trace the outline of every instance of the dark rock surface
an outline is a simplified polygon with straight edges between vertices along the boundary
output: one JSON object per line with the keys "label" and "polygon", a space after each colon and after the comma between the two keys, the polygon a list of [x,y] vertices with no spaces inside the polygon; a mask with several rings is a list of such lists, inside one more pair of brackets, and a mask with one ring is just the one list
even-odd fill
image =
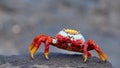
{"label": "dark rock surface", "polygon": [[7,67],[12,68],[112,68],[112,66],[110,62],[108,61],[104,62],[99,59],[96,57],[89,57],[87,62],[85,63],[84,64],[83,57],[82,55],[74,54],[70,54],[54,53],[50,53],[49,58],[49,60],[46,60],[44,57],[43,53],[38,54],[38,52],[35,56],[35,58],[36,59],[32,60],[29,55],[18,55],[6,56],[0,55],[0,68],[9,68]]}

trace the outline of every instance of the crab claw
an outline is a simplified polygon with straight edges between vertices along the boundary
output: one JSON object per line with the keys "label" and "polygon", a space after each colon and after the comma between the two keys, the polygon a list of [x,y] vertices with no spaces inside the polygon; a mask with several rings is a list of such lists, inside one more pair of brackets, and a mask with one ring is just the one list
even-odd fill
{"label": "crab claw", "polygon": [[107,55],[103,52],[99,52],[98,54],[101,60],[106,61],[107,59]]}

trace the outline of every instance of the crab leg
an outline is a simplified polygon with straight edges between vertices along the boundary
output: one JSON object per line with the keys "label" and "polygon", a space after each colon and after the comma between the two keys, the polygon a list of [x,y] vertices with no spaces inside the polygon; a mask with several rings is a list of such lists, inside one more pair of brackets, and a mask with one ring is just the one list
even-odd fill
{"label": "crab leg", "polygon": [[47,41],[45,43],[44,55],[46,59],[49,59],[48,55],[49,53],[49,46],[52,41],[52,38],[50,37],[48,37]]}
{"label": "crab leg", "polygon": [[45,47],[44,52],[45,58],[48,59],[49,47],[50,44],[52,44],[52,40],[53,38],[49,36],[43,35],[40,35],[36,36],[29,47],[29,51],[32,59],[34,59],[34,55],[40,46],[40,45],[42,42],[45,43]]}
{"label": "crab leg", "polygon": [[88,53],[88,56],[91,57],[92,57],[92,55],[89,51]]}
{"label": "crab leg", "polygon": [[90,40],[88,41],[88,45],[92,45],[94,49],[95,49],[99,56],[101,60],[106,61],[107,60],[107,56],[100,48],[95,42],[96,41]]}
{"label": "crab leg", "polygon": [[86,62],[89,54],[91,54],[87,51],[88,45],[86,41],[84,44],[83,52],[84,50],[84,62]]}
{"label": "crab leg", "polygon": [[29,47],[29,51],[32,59],[34,59],[34,55],[38,49],[41,43],[41,41],[39,40],[35,40],[38,38],[35,38],[32,42]]}

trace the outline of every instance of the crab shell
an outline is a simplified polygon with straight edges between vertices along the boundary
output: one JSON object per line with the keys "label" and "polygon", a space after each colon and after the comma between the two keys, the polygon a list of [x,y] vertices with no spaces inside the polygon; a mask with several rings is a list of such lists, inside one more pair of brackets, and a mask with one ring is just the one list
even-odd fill
{"label": "crab shell", "polygon": [[79,32],[73,34],[69,32],[67,32],[63,30],[62,30],[57,34],[59,34],[64,37],[66,38],[70,38],[69,39],[74,41],[79,40],[80,40],[83,42],[79,45],[83,45],[85,41],[85,39],[81,33]]}

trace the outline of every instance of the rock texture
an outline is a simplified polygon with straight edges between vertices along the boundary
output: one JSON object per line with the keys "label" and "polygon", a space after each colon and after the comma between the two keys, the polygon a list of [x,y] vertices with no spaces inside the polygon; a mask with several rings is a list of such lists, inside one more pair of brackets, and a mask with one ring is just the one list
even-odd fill
{"label": "rock texture", "polygon": [[0,68],[113,68],[110,62],[108,61],[104,62],[99,59],[96,57],[91,57],[87,59],[89,60],[85,63],[84,64],[83,57],[82,55],[74,54],[68,54],[54,53],[50,53],[49,58],[49,60],[46,60],[41,52],[39,55],[38,52],[35,56],[35,59],[33,60],[29,57],[31,56],[25,55],[20,55],[6,56],[0,55]]}

